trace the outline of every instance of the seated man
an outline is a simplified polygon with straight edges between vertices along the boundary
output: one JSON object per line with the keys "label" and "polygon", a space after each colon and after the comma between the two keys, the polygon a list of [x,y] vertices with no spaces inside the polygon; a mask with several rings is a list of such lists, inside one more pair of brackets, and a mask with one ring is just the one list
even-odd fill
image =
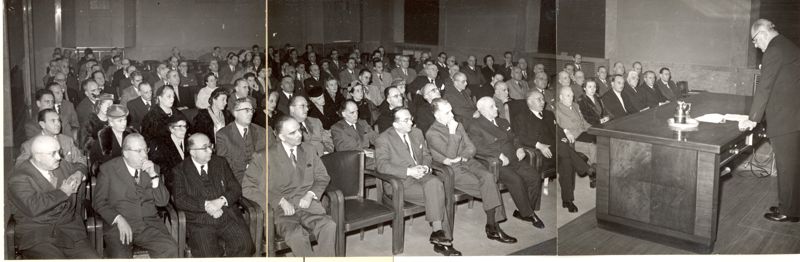
{"label": "seated man", "polygon": [[427,132],[425,137],[429,142],[429,147],[433,160],[450,167],[454,174],[455,188],[482,199],[484,210],[486,214],[486,223],[485,230],[488,238],[503,243],[516,243],[517,239],[504,233],[496,220],[505,220],[501,197],[496,184],[496,177],[474,158],[476,150],[474,145],[468,136],[463,125],[459,124],[454,118],[450,104],[447,100],[437,98],[432,101],[434,115],[436,120]]}
{"label": "seated man", "polygon": [[374,143],[378,135],[363,119],[358,119],[358,109],[356,103],[352,100],[346,100],[338,111],[342,119],[331,127],[331,132],[334,145],[335,151],[346,151],[351,150],[364,151],[366,156],[365,163],[365,168],[369,170],[374,170],[375,166],[374,154],[374,150],[370,148]]}
{"label": "seated man", "polygon": [[[266,162],[267,161],[266,152],[262,150],[257,153],[248,165],[242,183],[242,196],[257,203],[261,208],[266,209],[267,205],[266,199],[267,191],[266,182],[267,178],[266,167],[267,167]],[[277,136],[273,136],[274,132],[271,128],[267,131],[271,134],[269,138],[270,148],[274,145],[280,144],[279,143]]]}
{"label": "seated man", "polygon": [[[563,128],[564,133],[570,144],[574,144],[575,150],[586,154],[591,162],[595,162],[596,156],[595,136],[586,132],[591,125],[584,118],[577,103],[573,103],[573,94],[571,88],[561,88],[559,91],[559,100],[556,106],[556,122],[559,127]],[[594,188],[596,183],[593,174],[590,174],[590,187]]]}
{"label": "seated man", "polygon": [[237,99],[234,104],[233,111],[234,121],[216,132],[216,136],[215,145],[217,149],[216,154],[226,159],[236,179],[241,183],[247,165],[251,160],[254,154],[266,147],[266,129],[251,123],[253,112],[253,107],[249,99]]}
{"label": "seated man", "polygon": [[[575,173],[582,174],[590,174],[594,173],[594,168],[590,167],[578,154],[573,148],[569,146],[570,141],[566,136],[562,128],[557,125],[555,116],[553,112],[544,110],[545,103],[543,95],[539,92],[528,92],[526,101],[527,109],[512,117],[512,128],[519,136],[519,140],[523,146],[539,150],[548,161],[556,161],[559,178],[559,185],[561,186],[562,206],[572,213],[578,211],[577,207],[573,204],[574,197]],[[557,155],[557,160],[553,159],[553,149]],[[562,88],[571,88],[568,86]]]}
{"label": "seated man", "polygon": [[112,159],[100,166],[100,171],[97,177],[97,183],[93,193],[93,207],[103,220],[105,249],[108,257],[113,258],[132,258],[132,251],[134,245],[147,250],[151,258],[170,258],[178,256],[178,247],[176,242],[170,234],[163,221],[157,214],[156,206],[166,206],[170,198],[170,194],[161,181],[158,167],[147,158],[147,146],[143,136],[137,133],[128,135],[123,141],[123,155]]}
{"label": "seated man", "polygon": [[[38,118],[39,119],[38,123],[42,130],[40,135],[55,137],[60,146],[62,154],[61,159],[72,164],[75,169],[80,171],[85,174],[88,174],[87,159],[83,152],[76,146],[74,139],[72,137],[60,133],[62,124],[59,116],[54,109],[46,109],[39,111]],[[20,154],[17,158],[14,166],[17,167],[24,163],[31,158],[31,145],[33,140],[31,139],[24,142],[20,148]]]}
{"label": "seated man", "polygon": [[384,174],[395,176],[403,180],[405,201],[424,206],[427,221],[432,223],[433,230],[429,240],[434,246],[434,251],[447,256],[454,255],[459,256],[462,254],[452,246],[452,232],[445,233],[443,222],[448,222],[445,218],[445,212],[444,189],[441,180],[434,176],[430,167],[432,160],[427,144],[420,130],[412,126],[412,118],[408,109],[401,107],[393,111],[394,119],[393,126],[381,133],[376,141],[375,148],[377,171]]}
{"label": "seated man", "polygon": [[242,188],[240,184],[235,178],[226,160],[220,157],[212,155],[213,146],[205,134],[198,133],[189,137],[187,144],[190,157],[184,160],[173,168],[173,195],[176,208],[186,212],[188,243],[194,257],[219,257],[223,256],[236,257],[251,256],[255,250],[247,225],[237,204],[242,193]]}
{"label": "seated man", "polygon": [[79,201],[83,201],[83,197],[76,193],[84,177],[84,171],[79,171],[68,161],[61,161],[60,153],[61,147],[57,139],[48,135],[35,136],[29,143],[32,154],[30,161],[23,162],[15,168],[8,182],[9,198],[11,203],[16,211],[14,217],[17,223],[14,229],[17,244],[24,258],[29,259],[101,258],[90,245],[82,216],[84,210],[77,210]]}
{"label": "seated man", "polygon": [[431,84],[425,84],[422,90],[422,99],[418,100],[415,104],[416,104],[414,111],[413,110],[414,123],[422,132],[426,132],[435,121],[433,114],[431,102],[435,99],[441,97],[439,89],[435,85]]}
{"label": "seated man", "polygon": [[[35,102],[36,106],[33,111],[37,113],[32,116],[36,116],[39,111],[46,109],[52,109],[54,105],[54,96],[52,92],[48,89],[40,89],[36,91],[35,98]],[[41,134],[42,130],[39,124],[39,120],[35,118],[31,118],[30,120],[26,122],[24,126],[25,134],[25,139],[30,139]]]}
{"label": "seated man", "polygon": [[[275,125],[280,142],[274,146],[268,149],[271,162],[268,166],[268,193],[269,204],[266,208],[270,208],[274,214],[276,233],[283,237],[295,256],[299,257],[316,256],[334,256],[336,232],[336,224],[321,205],[320,200],[330,180],[325,167],[313,148],[308,147],[308,143],[301,143],[303,134],[300,130],[300,124],[295,119],[282,115],[277,121]],[[318,245],[313,251],[307,233],[315,234]]]}
{"label": "seated man", "polygon": [[[531,165],[525,160],[525,154],[524,150],[517,140],[509,125],[508,121],[498,116],[498,110],[492,98],[485,97],[478,100],[477,105],[480,115],[468,128],[469,137],[474,141],[477,155],[486,157],[499,158],[501,162],[499,179],[506,185],[518,210],[513,211],[513,216],[521,220],[529,222],[537,228],[544,228],[544,224],[534,211],[539,209],[541,197],[541,177]],[[539,92],[532,89],[530,92]]]}
{"label": "seated man", "polygon": [[376,125],[379,133],[381,133],[390,127],[391,127],[394,120],[392,110],[404,106],[404,96],[402,91],[396,86],[391,86],[384,90],[386,99],[382,104],[378,106],[379,116],[376,121]]}
{"label": "seated man", "polygon": [[477,107],[476,109],[471,92],[467,87],[469,83],[467,81],[467,77],[463,72],[458,72],[453,75],[453,88],[450,86],[446,86],[444,97],[449,102],[452,104],[452,112],[454,115],[456,121],[466,124],[468,124],[467,121],[471,121],[472,117],[476,114]]}
{"label": "seated man", "polygon": [[308,117],[309,108],[307,99],[303,96],[298,95],[293,97],[291,100],[289,111],[289,115],[299,122],[302,134],[303,132],[303,142],[308,143],[308,147],[316,152],[319,157],[333,151],[334,148],[330,132],[325,130],[320,120],[312,117]]}
{"label": "seated man", "polygon": [[655,85],[661,95],[665,98],[670,101],[675,101],[681,97],[682,93],[680,89],[672,79],[671,81],[671,73],[670,69],[666,67],[662,67],[659,71],[659,79],[655,81]]}

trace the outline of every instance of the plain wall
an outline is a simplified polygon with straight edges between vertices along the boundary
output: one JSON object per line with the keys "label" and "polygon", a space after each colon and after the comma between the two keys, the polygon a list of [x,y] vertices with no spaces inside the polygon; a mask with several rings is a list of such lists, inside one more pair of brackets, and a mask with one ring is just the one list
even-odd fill
{"label": "plain wall", "polygon": [[645,0],[606,0],[606,45],[605,54],[612,64],[619,61],[624,63],[628,71],[634,61],[640,61],[646,70],[658,71],[663,66],[671,69],[673,79],[677,81],[683,80],[688,81],[690,88],[725,93],[748,95],[752,93],[752,86],[754,71],[748,64],[748,53],[753,46],[750,42],[749,31],[751,16],[751,0],[693,0],[671,1]]}
{"label": "plain wall", "polygon": [[604,57],[605,43],[605,0],[561,0],[557,2],[558,9],[556,27],[556,35],[557,39],[556,48],[556,52],[560,54],[565,53],[572,55],[579,53],[585,57]]}

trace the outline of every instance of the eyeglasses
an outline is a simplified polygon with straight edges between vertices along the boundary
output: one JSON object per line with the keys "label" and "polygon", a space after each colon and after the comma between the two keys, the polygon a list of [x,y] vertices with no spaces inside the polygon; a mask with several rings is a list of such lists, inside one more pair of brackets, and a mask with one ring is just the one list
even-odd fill
{"label": "eyeglasses", "polygon": [[413,119],[413,117],[409,117],[411,118],[403,119],[398,120],[398,122],[403,123],[408,123],[413,122],[414,117]]}
{"label": "eyeglasses", "polygon": [[191,148],[188,150],[209,150],[213,151],[214,147],[214,144],[208,144],[202,147],[195,148]]}
{"label": "eyeglasses", "polygon": [[144,154],[149,153],[150,149],[147,147],[140,149],[133,149],[127,148],[123,150],[127,151],[131,151],[136,152],[141,154],[144,153]]}
{"label": "eyeglasses", "polygon": [[42,154],[47,155],[53,157],[57,156],[56,155],[60,156],[64,156],[63,150],[60,149],[60,150],[49,152],[37,152],[34,154]]}
{"label": "eyeglasses", "polygon": [[177,128],[187,128],[187,125],[174,125],[170,127]]}
{"label": "eyeglasses", "polygon": [[245,111],[246,113],[250,113],[254,111],[254,109],[252,108],[241,108],[234,111]]}
{"label": "eyeglasses", "polygon": [[755,38],[763,31],[758,31],[751,39],[751,40],[754,44],[756,42]]}

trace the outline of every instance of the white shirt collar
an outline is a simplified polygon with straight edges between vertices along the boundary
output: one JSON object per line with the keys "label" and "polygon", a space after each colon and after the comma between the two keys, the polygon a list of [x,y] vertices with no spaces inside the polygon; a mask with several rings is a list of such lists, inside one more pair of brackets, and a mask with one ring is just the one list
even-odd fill
{"label": "white shirt collar", "polygon": [[249,126],[242,126],[237,123],[234,120],[235,127],[236,125],[238,132],[239,130],[240,135],[244,136],[244,130],[245,128],[249,128]]}
{"label": "white shirt collar", "polygon": [[[133,176],[135,175],[137,169],[134,168],[130,166],[127,162],[126,160],[125,162],[123,158],[123,161],[126,167],[129,172],[130,175]],[[142,175],[143,174],[140,174],[140,178]]]}
{"label": "white shirt collar", "polygon": [[48,171],[41,168],[37,165],[34,162],[32,157],[30,160],[31,164],[35,167],[46,180],[48,180],[48,181],[52,179],[51,174],[52,171]]}
{"label": "white shirt collar", "polygon": [[282,146],[283,146],[288,157],[291,159],[292,149],[294,152],[296,158],[297,156],[297,147],[299,146],[293,146],[289,145],[284,142],[281,142]]}
{"label": "white shirt collar", "polygon": [[191,158],[193,163],[196,168],[198,172],[198,174],[202,174],[202,170],[201,167],[204,166],[205,166],[206,172],[208,169],[208,163],[202,164],[196,162],[194,158]]}

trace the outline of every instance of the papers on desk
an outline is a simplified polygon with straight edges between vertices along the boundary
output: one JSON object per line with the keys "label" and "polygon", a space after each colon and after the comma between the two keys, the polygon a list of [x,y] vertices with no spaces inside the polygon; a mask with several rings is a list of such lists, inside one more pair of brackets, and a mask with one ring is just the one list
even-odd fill
{"label": "papers on desk", "polygon": [[749,119],[749,115],[733,114],[727,114],[723,115],[721,114],[714,113],[710,114],[707,114],[694,119],[701,122],[712,123],[723,123],[726,121],[736,121],[740,122]]}

